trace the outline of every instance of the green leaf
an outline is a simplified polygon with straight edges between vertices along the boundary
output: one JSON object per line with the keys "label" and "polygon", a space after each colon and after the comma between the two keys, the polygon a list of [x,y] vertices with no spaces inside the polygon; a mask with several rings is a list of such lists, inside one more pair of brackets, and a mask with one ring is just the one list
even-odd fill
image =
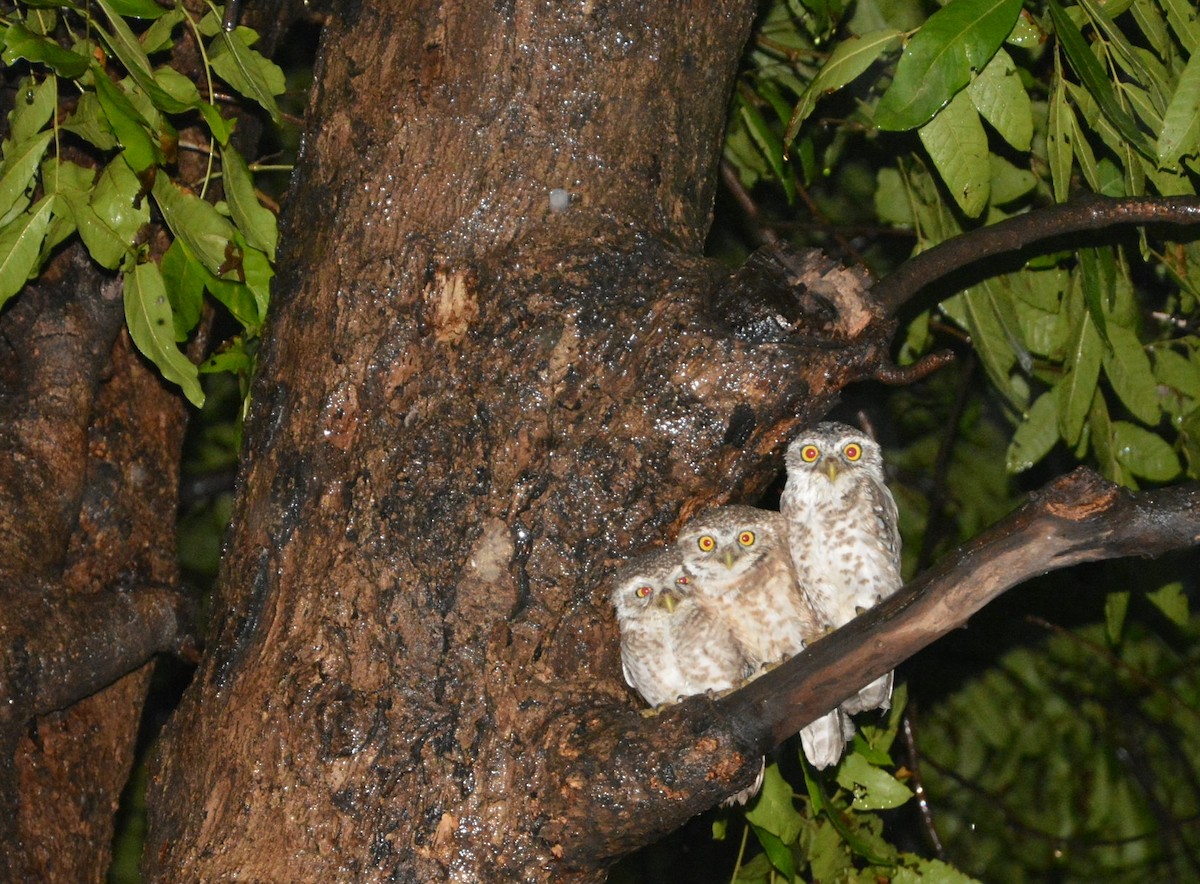
{"label": "green leaf", "polygon": [[1053,448],[1059,437],[1057,421],[1057,398],[1053,390],[1041,394],[1034,402],[1015,431],[1007,452],[1006,465],[1009,472],[1018,473],[1030,468],[1044,458]]}
{"label": "green leaf", "polygon": [[173,44],[172,35],[174,30],[186,17],[181,7],[169,9],[158,7],[164,13],[140,36],[140,41],[147,55],[170,48]]}
{"label": "green leaf", "polygon": [[1158,423],[1161,415],[1157,384],[1149,359],[1136,333],[1132,329],[1114,324],[1109,327],[1109,342],[1112,349],[1105,353],[1103,362],[1106,375],[1118,397],[1133,416],[1146,425],[1153,426]]}
{"label": "green leaf", "polygon": [[15,60],[20,59],[47,65],[62,77],[69,79],[77,79],[88,69],[89,63],[88,59],[70,50],[63,48],[51,39],[34,33],[19,23],[13,22],[9,27],[5,35],[2,57],[5,65],[12,65]]}
{"label": "green leaf", "polygon": [[213,206],[193,195],[186,193],[163,175],[158,175],[154,183],[152,193],[169,227],[176,237],[183,240],[190,250],[208,270],[216,276],[229,272],[231,261],[240,266],[241,256],[234,241],[234,229],[228,220],[219,214]]}
{"label": "green leaf", "polygon": [[1136,122],[1120,104],[1103,67],[1091,52],[1083,35],[1055,0],[1049,0],[1049,11],[1059,43],[1087,91],[1097,103],[1103,114],[1127,142],[1148,159],[1154,160],[1154,154],[1146,136],[1138,127]]}
{"label": "green leaf", "polygon": [[202,103],[197,106],[214,137],[222,147],[227,144],[232,130],[232,123],[222,117],[218,108],[210,103]]}
{"label": "green leaf", "polygon": [[1105,601],[1105,619],[1106,635],[1110,644],[1116,645],[1120,642],[1127,614],[1131,594],[1127,591],[1108,592]]}
{"label": "green leaf", "polygon": [[989,154],[989,163],[991,202],[995,207],[1013,202],[1030,193],[1039,183],[1038,177],[1027,169],[1018,168],[996,154]]}
{"label": "green leaf", "polygon": [[44,197],[28,211],[18,216],[0,231],[0,306],[22,289],[26,282],[35,271],[42,243],[57,203],[57,195],[51,194]]}
{"label": "green leaf", "polygon": [[96,93],[87,91],[77,99],[75,111],[62,123],[61,128],[77,135],[103,151],[112,150],[118,143],[111,126],[105,116]]}
{"label": "green leaf", "polygon": [[165,379],[180,386],[190,402],[197,407],[203,406],[204,395],[199,383],[197,369],[176,346],[174,336],[174,321],[161,274],[157,265],[151,262],[137,265],[124,274],[124,302],[127,325],[132,339],[141,353],[157,366]]}
{"label": "green leaf", "polygon": [[1147,597],[1171,622],[1181,627],[1186,627],[1190,619],[1188,597],[1184,592],[1182,582],[1172,582],[1155,591],[1147,593]]}
{"label": "green leaf", "polygon": [[195,84],[188,78],[171,67],[164,66],[155,70],[153,77],[158,86],[180,104],[189,108],[205,105]]}
{"label": "green leaf", "polygon": [[968,86],[968,93],[976,109],[1012,147],[1021,152],[1027,152],[1030,147],[1033,131],[1032,105],[1012,59],[1003,49],[999,49],[977,77]]}
{"label": "green leaf", "polygon": [[1113,443],[1116,459],[1136,475],[1157,482],[1164,482],[1176,478],[1181,472],[1180,460],[1170,445],[1159,436],[1137,425],[1123,421],[1113,421]]}
{"label": "green leaf", "polygon": [[99,32],[107,47],[120,61],[134,82],[150,99],[154,106],[168,113],[182,113],[192,108],[194,104],[178,100],[160,87],[155,81],[148,57],[143,47],[124,20],[113,8],[111,0],[92,0],[104,11],[112,29],[111,33]]}
{"label": "green leaf", "polygon": [[932,15],[909,42],[901,56],[893,82],[878,104],[874,118],[875,124],[884,130],[906,130],[922,125],[969,82],[972,72],[982,71],[1012,29],[1021,8],[1021,0],[954,0]]}
{"label": "green leaf", "polygon": [[1101,340],[1109,347],[1109,342],[1105,308],[1106,294],[1113,291],[1115,276],[1115,266],[1111,251],[1107,249],[1084,248],[1078,254],[1080,265],[1080,282],[1085,304],[1095,324]]}
{"label": "green leaf", "polygon": [[33,184],[38,166],[54,134],[48,130],[39,133],[21,143],[10,146],[6,149],[3,162],[0,166],[0,216],[7,215],[20,199],[25,206],[28,202],[27,192]]}
{"label": "green leaf", "polygon": [[762,847],[772,866],[789,881],[794,880],[796,872],[791,850],[779,837],[751,823],[751,828]]}
{"label": "green leaf", "polygon": [[1090,312],[1085,309],[1074,311],[1070,336],[1064,362],[1065,375],[1056,388],[1059,417],[1059,429],[1062,437],[1069,445],[1075,445],[1079,440],[1098,381],[1103,347]]}
{"label": "green leaf", "polygon": [[894,29],[883,29],[860,35],[853,35],[838,44],[827,60],[802,94],[789,120],[783,141],[785,145],[790,145],[795,138],[803,122],[811,114],[820,98],[847,85],[861,75],[882,55],[895,49],[900,43],[901,33]]}
{"label": "green leaf", "polygon": [[1200,400],[1200,365],[1196,360],[1196,353],[1192,351],[1192,358],[1190,359],[1172,350],[1161,347],[1154,350],[1154,373],[1159,382],[1192,399]]}
{"label": "green leaf", "polygon": [[93,72],[100,105],[119,142],[124,149],[123,154],[126,161],[135,172],[142,173],[159,162],[160,151],[149,133],[149,125],[118,86],[114,84],[100,68],[96,67]]}
{"label": "green leaf", "polygon": [[6,143],[19,143],[34,136],[46,126],[56,108],[57,100],[57,81],[55,77],[47,77],[40,83],[35,84],[32,78],[24,78],[17,86],[14,97],[13,108],[9,116],[9,128],[5,138]]}
{"label": "green leaf", "polygon": [[1069,195],[1071,174],[1074,160],[1075,124],[1073,112],[1067,100],[1066,84],[1061,74],[1058,52],[1055,56],[1055,74],[1053,78],[1048,111],[1047,142],[1046,148],[1055,202],[1064,202]]}
{"label": "green leaf", "polygon": [[1195,156],[1200,149],[1200,53],[1192,56],[1180,77],[1164,116],[1157,143],[1157,155],[1159,164],[1166,167],[1176,167],[1183,156]]}
{"label": "green leaf", "polygon": [[978,884],[977,880],[967,875],[945,862],[934,859],[930,860],[920,859],[916,861],[916,868],[912,869],[905,867],[899,868],[891,879],[891,884]]}
{"label": "green leaf", "polygon": [[771,763],[764,771],[763,783],[758,798],[745,814],[747,820],[758,827],[775,835],[785,842],[793,843],[798,839],[805,820],[796,808],[793,799],[793,789],[780,772],[778,764]]}
{"label": "green leaf", "polygon": [[1126,487],[1135,487],[1136,483],[1132,475],[1124,465],[1117,459],[1113,436],[1113,427],[1104,395],[1095,395],[1088,416],[1089,441],[1101,473],[1109,480]]}
{"label": "green leaf", "polygon": [[152,0],[108,0],[113,10],[123,16],[151,20],[156,19],[168,12],[168,8],[160,6]]}
{"label": "green leaf", "polygon": [[189,253],[181,240],[175,239],[162,258],[161,269],[165,287],[171,304],[175,329],[175,341],[180,342],[186,340],[189,334],[199,321],[203,304],[203,294],[206,283],[210,276],[205,268]]}
{"label": "green leaf", "polygon": [[1194,0],[1162,0],[1162,5],[1166,12],[1168,22],[1182,45],[1190,55],[1194,55],[1200,48],[1200,20],[1197,15]]}
{"label": "green leaf", "polygon": [[[245,351],[243,339],[239,335],[220,352],[206,359],[199,369],[201,373],[214,373],[227,372],[241,376],[248,376],[253,368],[253,358]],[[716,826],[714,822],[714,838]]]}
{"label": "green leaf", "polygon": [[221,30],[214,38],[209,49],[209,60],[215,73],[240,94],[257,102],[268,112],[277,126],[281,122],[280,112],[274,97],[286,89],[286,81],[281,69],[249,46],[241,27],[232,32]]}
{"label": "green leaf", "polygon": [[900,806],[909,800],[912,796],[911,790],[886,771],[871,765],[861,755],[855,754],[845,758],[837,771],[837,782],[854,795],[852,807],[858,810],[870,811],[888,809]]}
{"label": "green leaf", "polygon": [[966,93],[959,93],[938,113],[920,128],[919,136],[951,194],[963,212],[969,217],[978,217],[989,202],[991,175],[987,137],[976,111]]}
{"label": "green leaf", "polygon": [[140,231],[150,220],[149,206],[138,179],[123,162],[117,160],[110,163],[99,177],[87,203],[73,199],[71,208],[82,239],[93,258],[104,267],[114,269],[122,264],[125,258],[133,253],[133,244]]}
{"label": "green leaf", "polygon": [[233,220],[245,237],[248,244],[263,251],[274,261],[278,235],[275,215],[259,203],[247,165],[238,152],[231,147],[222,149],[222,167],[224,174],[225,194]]}
{"label": "green leaf", "polygon": [[794,198],[794,185],[787,169],[783,143],[756,108],[748,101],[742,100],[739,109],[740,115],[748,131],[768,163],[774,176],[784,188],[789,202]]}

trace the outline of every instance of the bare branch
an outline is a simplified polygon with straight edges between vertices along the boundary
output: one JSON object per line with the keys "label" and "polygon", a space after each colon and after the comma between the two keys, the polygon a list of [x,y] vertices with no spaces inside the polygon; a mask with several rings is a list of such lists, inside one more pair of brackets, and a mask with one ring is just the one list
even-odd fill
{"label": "bare branch", "polygon": [[624,707],[614,709],[608,699],[596,698],[596,714],[552,725],[546,742],[561,764],[564,786],[540,800],[547,822],[539,834],[560,849],[568,866],[598,856],[615,857],[650,841],[749,783],[757,771],[759,756],[944,634],[967,623],[968,618],[1006,590],[1034,576],[1087,561],[1133,555],[1149,556],[1200,543],[1200,485],[1195,484],[1132,495],[1082,468],[1044,488],[1016,512],[959,549],[902,589],[898,594],[726,698],[696,695],[647,719]]}
{"label": "bare branch", "polygon": [[1190,197],[1112,199],[1100,197],[1089,197],[1019,215],[996,224],[974,230],[946,241],[910,259],[873,288],[880,308],[885,315],[892,316],[910,299],[929,284],[985,258],[1015,252],[1055,237],[1084,232],[1100,232],[1116,226],[1149,224],[1190,226],[1200,224],[1200,198]]}
{"label": "bare branch", "polygon": [[1128,556],[1153,556],[1200,543],[1200,486],[1195,483],[1138,494],[1128,493],[1083,467],[1047,486],[1017,511],[953,553],[877,607],[717,704],[732,722],[763,751],[785,739],[865,685],[947,633],[966,624],[971,616],[1005,591],[1033,577],[1083,562]]}

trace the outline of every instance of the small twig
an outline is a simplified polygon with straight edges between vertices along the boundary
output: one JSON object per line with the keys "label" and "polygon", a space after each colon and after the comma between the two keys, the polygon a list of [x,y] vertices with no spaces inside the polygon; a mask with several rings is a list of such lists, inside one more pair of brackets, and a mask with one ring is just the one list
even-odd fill
{"label": "small twig", "polygon": [[781,240],[776,233],[762,222],[760,210],[743,185],[736,171],[729,162],[723,160],[720,165],[721,178],[727,189],[741,210],[750,229],[750,234],[756,245],[765,245],[778,246]]}
{"label": "small twig", "polygon": [[1046,240],[1074,233],[1098,233],[1112,227],[1127,225],[1168,224],[1189,226],[1200,224],[1200,198],[1190,197],[1112,199],[1094,196],[1034,211],[956,236],[910,259],[874,287],[877,301],[885,315],[892,316],[909,300],[931,283],[988,257],[1015,252]]}
{"label": "small twig", "polygon": [[935,824],[933,813],[920,771],[920,754],[917,747],[912,718],[912,701],[903,712],[900,731],[904,741],[908,761],[907,766],[910,773],[909,782],[914,794],[923,831],[937,859],[945,860],[945,851]]}
{"label": "small twig", "polygon": [[892,386],[900,386],[915,383],[954,361],[955,355],[952,350],[944,349],[923,356],[910,365],[902,366],[891,364],[879,366],[872,375],[873,379]]}

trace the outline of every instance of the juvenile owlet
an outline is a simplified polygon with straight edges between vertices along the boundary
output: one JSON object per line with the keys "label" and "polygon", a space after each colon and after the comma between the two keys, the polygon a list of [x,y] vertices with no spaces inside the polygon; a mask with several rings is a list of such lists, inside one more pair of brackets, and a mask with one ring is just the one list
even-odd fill
{"label": "juvenile owlet", "polygon": [[[616,611],[621,637],[621,656],[625,680],[652,706],[673,703],[688,695],[732,689],[747,680],[756,670],[739,649],[728,626],[697,599],[690,578],[684,572],[679,551],[672,547],[649,552],[626,563],[615,574],[612,582],[611,599]],[[743,804],[761,788],[762,771],[753,785],[723,802]]]}
{"label": "juvenile owlet", "polygon": [[[786,541],[786,527],[781,514],[746,506],[725,506],[701,513],[683,528],[677,542],[686,572],[693,580],[693,590],[702,605],[710,608],[728,625],[738,646],[760,675],[764,666],[775,664],[803,650],[807,642],[825,634],[827,624],[818,617],[797,582]],[[852,725],[841,711],[836,709],[804,728],[800,734],[806,757],[817,769],[833,765],[840,758],[845,741],[853,735]]]}
{"label": "juvenile owlet", "polygon": [[[900,542],[897,505],[885,483],[881,451],[872,438],[845,424],[826,422],[801,435],[789,445],[786,454],[787,477],[779,508],[786,521],[788,541],[798,577],[818,613],[836,629],[892,594],[900,587]],[[893,673],[886,674],[843,703],[842,708],[851,713],[890,706]]]}
{"label": "juvenile owlet", "polygon": [[613,577],[611,598],[616,611],[621,637],[621,657],[625,679],[652,707],[674,702],[687,695],[730,689],[746,679],[754,669],[735,644],[731,630],[698,603],[683,569],[680,553],[670,546],[637,557],[624,564]]}

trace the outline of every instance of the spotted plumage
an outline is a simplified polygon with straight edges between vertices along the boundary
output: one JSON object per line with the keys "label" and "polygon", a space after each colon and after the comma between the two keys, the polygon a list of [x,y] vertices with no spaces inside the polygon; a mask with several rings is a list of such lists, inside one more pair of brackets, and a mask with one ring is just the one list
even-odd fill
{"label": "spotted plumage", "polygon": [[[787,479],[779,507],[787,526],[788,543],[798,578],[819,616],[836,629],[879,602],[900,588],[900,542],[897,505],[885,483],[881,451],[873,439],[857,429],[841,423],[823,423],[793,440],[786,452]],[[848,713],[890,706],[893,676],[889,673],[868,685],[841,706]]]}
{"label": "spotted plumage", "polygon": [[[807,642],[822,636],[828,626],[817,616],[797,582],[786,541],[786,526],[779,513],[743,506],[725,506],[702,513],[684,527],[677,541],[685,571],[694,581],[694,592],[703,607],[709,608],[729,628],[738,647],[758,672],[803,650]],[[819,769],[836,763],[853,729],[845,715],[837,709],[800,731],[806,757]]]}

